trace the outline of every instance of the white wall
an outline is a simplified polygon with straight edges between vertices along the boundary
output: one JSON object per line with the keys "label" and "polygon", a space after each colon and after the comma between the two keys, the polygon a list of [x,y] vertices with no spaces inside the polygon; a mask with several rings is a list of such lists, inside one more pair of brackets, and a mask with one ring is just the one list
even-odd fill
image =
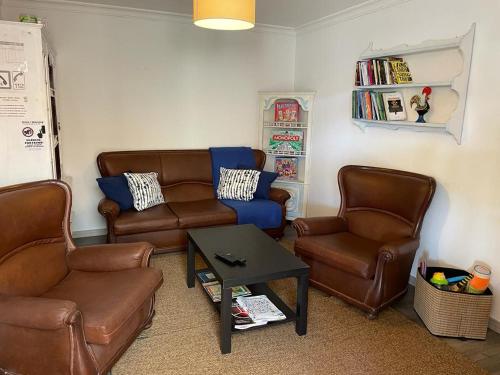
{"label": "white wall", "polygon": [[[438,183],[436,195],[423,225],[421,251],[427,252],[430,259],[468,269],[476,261],[486,262],[493,270],[492,287],[500,294],[500,188],[500,123],[498,111],[500,96],[500,76],[497,71],[500,58],[499,29],[500,1],[413,0],[370,14],[344,14],[320,25],[299,29],[297,37],[296,90],[312,89],[317,91],[312,144],[312,170],[309,215],[327,215],[337,213],[340,198],[336,180],[337,169],[346,164],[362,164],[408,170],[434,176]],[[450,135],[369,129],[364,134],[350,121],[351,109],[350,101],[356,60],[372,40],[375,48],[389,48],[402,43],[414,44],[429,39],[443,39],[465,34],[473,22],[477,22],[476,35],[462,145],[458,145]],[[495,297],[493,318],[500,321],[500,298]]]}
{"label": "white wall", "polygon": [[106,224],[97,212],[97,204],[102,196],[95,181],[98,174],[95,160],[99,152],[109,150],[199,148],[226,145],[257,145],[257,90],[288,90],[293,89],[295,49],[295,33],[277,28],[261,28],[248,32],[221,32],[204,30],[193,26],[189,18],[150,12],[138,12],[102,7],[84,7],[73,5],[15,0],[5,0],[2,10],[3,18],[15,21],[20,13],[35,14],[46,22],[49,39],[57,54],[57,72],[56,78],[60,119],[62,124],[63,174],[71,177],[74,201],[73,216],[73,231],[83,231],[104,228]]}

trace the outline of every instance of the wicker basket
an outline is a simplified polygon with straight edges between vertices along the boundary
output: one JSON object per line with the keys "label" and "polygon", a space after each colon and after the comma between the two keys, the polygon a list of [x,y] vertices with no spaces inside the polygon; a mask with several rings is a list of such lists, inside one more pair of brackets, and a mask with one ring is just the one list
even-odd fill
{"label": "wicker basket", "polygon": [[[452,292],[440,290],[426,280],[417,271],[417,277],[414,302],[414,308],[430,332],[435,335],[453,337],[460,337],[476,339],[485,339],[487,331],[492,302],[492,292],[488,289],[484,294],[480,295]],[[446,276],[450,277],[467,274],[467,272],[459,270],[447,268],[427,268],[427,274],[431,275],[435,272],[445,272]]]}

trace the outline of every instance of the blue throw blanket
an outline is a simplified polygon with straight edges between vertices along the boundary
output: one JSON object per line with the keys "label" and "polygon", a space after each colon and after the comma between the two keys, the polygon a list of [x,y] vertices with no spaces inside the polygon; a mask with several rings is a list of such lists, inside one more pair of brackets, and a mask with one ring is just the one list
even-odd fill
{"label": "blue throw blanket", "polygon": [[233,208],[237,214],[238,224],[253,224],[261,229],[276,228],[280,226],[282,217],[281,205],[275,201],[263,199],[255,199],[251,201],[225,200],[221,200],[222,203],[229,207]]}
{"label": "blue throw blanket", "polygon": [[[238,219],[238,224],[253,224],[262,229],[271,228],[278,228],[281,224],[281,206],[274,201],[262,199],[254,199],[250,201],[221,200],[222,203],[236,211]],[[256,169],[256,162],[251,147],[221,147],[219,148],[210,148],[212,164],[213,183],[216,195],[220,177],[220,167],[235,169],[244,164],[245,168]]]}

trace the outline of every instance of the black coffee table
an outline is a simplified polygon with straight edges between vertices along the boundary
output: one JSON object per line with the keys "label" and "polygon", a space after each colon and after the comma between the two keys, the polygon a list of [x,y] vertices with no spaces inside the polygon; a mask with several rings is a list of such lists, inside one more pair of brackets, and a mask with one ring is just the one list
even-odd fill
{"label": "black coffee table", "polygon": [[[297,335],[305,335],[307,328],[307,298],[309,266],[285,249],[273,239],[252,224],[188,230],[187,275],[187,287],[192,288],[195,284],[195,254],[197,250],[221,284],[221,293],[220,314],[221,318],[220,333],[220,346],[222,354],[231,353],[231,345],[232,321],[231,317],[232,299],[232,286],[247,285],[254,295],[264,294],[287,316],[286,320],[268,323],[268,325],[296,320],[296,331]],[[266,284],[268,281],[290,277],[297,277],[297,302],[295,311],[291,310]],[[215,252],[230,253],[246,259],[246,266],[230,266],[215,258]]]}

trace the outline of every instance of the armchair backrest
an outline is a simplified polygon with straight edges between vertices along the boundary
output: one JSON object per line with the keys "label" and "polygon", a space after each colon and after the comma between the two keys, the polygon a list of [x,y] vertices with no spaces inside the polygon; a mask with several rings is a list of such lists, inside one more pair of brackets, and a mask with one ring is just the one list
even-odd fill
{"label": "armchair backrest", "polygon": [[56,181],[41,181],[0,188],[0,295],[38,296],[60,282],[67,275],[66,254],[67,250],[74,248],[69,231],[69,218],[71,206],[71,195],[69,187],[64,183]]}
{"label": "armchair backrest", "polygon": [[346,166],[340,169],[338,178],[342,202],[339,215],[347,220],[349,231],[359,236],[382,242],[387,242],[406,237],[418,238],[424,216],[429,206],[435,191],[436,181],[431,177],[409,172],[365,166]]}

